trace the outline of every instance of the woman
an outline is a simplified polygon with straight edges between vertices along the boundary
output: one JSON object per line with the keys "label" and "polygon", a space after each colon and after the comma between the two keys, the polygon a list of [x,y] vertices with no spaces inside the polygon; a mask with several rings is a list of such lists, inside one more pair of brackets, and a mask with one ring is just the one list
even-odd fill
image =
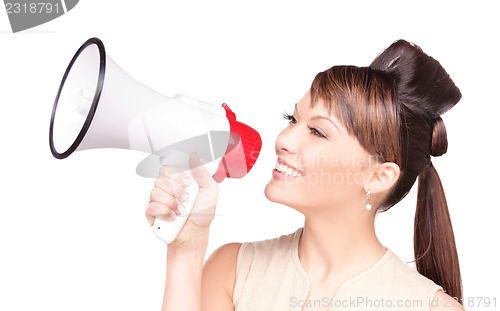
{"label": "woman", "polygon": [[[167,273],[163,310],[370,310],[464,310],[452,297],[462,298],[460,273],[453,232],[443,188],[430,157],[445,154],[447,148],[446,131],[440,115],[455,105],[461,98],[460,92],[441,65],[418,47],[400,39],[382,52],[369,67],[337,66],[318,74],[304,97],[295,105],[293,114],[284,116],[291,122],[276,139],[277,164],[271,180],[264,190],[269,200],[287,205],[305,214],[304,226],[293,233],[264,241],[227,244],[217,249],[203,265],[208,239],[209,225],[214,217],[218,186],[202,166],[191,169],[200,186],[193,212],[176,240],[168,246]],[[414,242],[417,273],[378,241],[374,228],[375,214],[389,209],[409,192],[417,177],[419,181],[415,223]],[[155,217],[170,218],[182,204],[183,173],[169,174],[165,171],[156,181],[146,213],[151,224]]]}

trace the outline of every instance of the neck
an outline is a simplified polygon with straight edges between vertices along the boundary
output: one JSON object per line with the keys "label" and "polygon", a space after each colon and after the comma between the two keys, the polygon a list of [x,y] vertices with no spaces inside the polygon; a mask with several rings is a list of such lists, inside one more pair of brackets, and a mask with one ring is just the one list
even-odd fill
{"label": "neck", "polygon": [[367,269],[385,254],[386,250],[375,235],[374,214],[364,210],[359,213],[352,213],[349,209],[333,210],[329,209],[327,216],[323,213],[315,213],[311,215],[306,215],[302,237],[299,244],[299,257],[304,269],[309,273],[310,277],[321,281],[333,277],[338,278],[351,276]]}

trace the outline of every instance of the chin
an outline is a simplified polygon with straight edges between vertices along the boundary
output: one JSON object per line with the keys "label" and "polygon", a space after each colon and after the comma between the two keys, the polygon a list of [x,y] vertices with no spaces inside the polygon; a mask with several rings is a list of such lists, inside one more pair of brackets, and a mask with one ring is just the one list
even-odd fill
{"label": "chin", "polygon": [[276,190],[278,189],[272,189],[276,186],[274,185],[273,185],[271,181],[265,186],[264,193],[266,198],[272,202],[278,203],[282,203],[278,201],[280,196],[276,194]]}
{"label": "chin", "polygon": [[292,189],[285,188],[286,186],[274,183],[271,181],[265,186],[264,193],[267,199],[272,202],[282,204],[290,207],[299,211],[301,210],[297,206],[299,202],[303,202],[304,198],[299,197],[297,192]]}

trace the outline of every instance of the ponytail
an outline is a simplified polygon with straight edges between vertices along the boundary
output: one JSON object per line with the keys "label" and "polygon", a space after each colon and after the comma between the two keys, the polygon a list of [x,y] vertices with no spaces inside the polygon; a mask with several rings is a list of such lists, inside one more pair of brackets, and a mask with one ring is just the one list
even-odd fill
{"label": "ponytail", "polygon": [[452,225],[444,192],[440,178],[434,166],[430,162],[418,177],[418,184],[417,205],[415,217],[414,232],[414,252],[417,271],[437,284],[442,286],[445,292],[461,301],[462,297],[462,285],[458,258]]}

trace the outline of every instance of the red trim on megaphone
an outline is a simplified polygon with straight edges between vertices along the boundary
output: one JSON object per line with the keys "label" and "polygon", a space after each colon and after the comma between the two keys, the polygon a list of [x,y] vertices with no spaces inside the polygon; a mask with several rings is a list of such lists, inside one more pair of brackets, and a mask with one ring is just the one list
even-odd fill
{"label": "red trim on megaphone", "polygon": [[246,175],[251,169],[257,160],[262,144],[261,137],[257,131],[243,123],[236,120],[236,115],[224,102],[222,105],[226,111],[226,116],[230,124],[230,130],[231,132],[226,152],[222,159],[216,172],[213,177],[217,182],[221,182],[225,177],[234,178],[240,178]]}

